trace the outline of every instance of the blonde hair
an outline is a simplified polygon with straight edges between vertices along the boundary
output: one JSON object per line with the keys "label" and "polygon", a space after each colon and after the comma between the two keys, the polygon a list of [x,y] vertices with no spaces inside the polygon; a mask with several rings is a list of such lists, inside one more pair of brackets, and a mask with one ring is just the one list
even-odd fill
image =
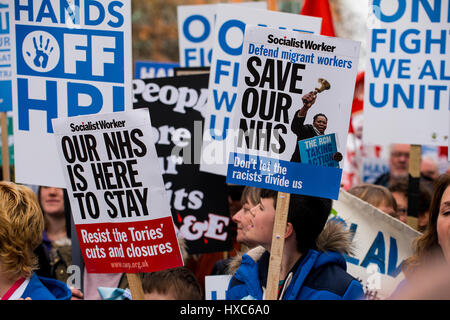
{"label": "blonde hair", "polygon": [[31,189],[25,186],[3,181],[0,181],[0,265],[1,271],[5,273],[12,278],[19,277],[30,277],[37,267],[38,263],[37,257],[33,253],[34,249],[41,243],[44,226],[44,221],[42,212],[37,197]]}

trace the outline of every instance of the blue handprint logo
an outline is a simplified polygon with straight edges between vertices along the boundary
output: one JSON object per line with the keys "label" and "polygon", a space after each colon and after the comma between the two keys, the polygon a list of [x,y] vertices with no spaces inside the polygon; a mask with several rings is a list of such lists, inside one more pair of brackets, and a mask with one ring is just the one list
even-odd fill
{"label": "blue handprint logo", "polygon": [[58,43],[52,35],[43,31],[33,31],[26,36],[24,40],[22,49],[23,57],[28,66],[32,69],[39,72],[47,72],[52,70],[55,68],[59,61],[60,52]]}
{"label": "blue handprint logo", "polygon": [[[42,33],[39,37],[39,45],[37,44],[36,37],[33,37],[33,41],[35,49],[35,57],[33,61],[36,67],[41,67],[44,69],[47,67],[49,54],[50,55],[51,54],[54,48],[52,47],[49,48],[50,39],[47,39],[45,46],[44,48],[43,43],[43,36]],[[30,52],[27,51],[26,54],[30,57],[32,56]]]}

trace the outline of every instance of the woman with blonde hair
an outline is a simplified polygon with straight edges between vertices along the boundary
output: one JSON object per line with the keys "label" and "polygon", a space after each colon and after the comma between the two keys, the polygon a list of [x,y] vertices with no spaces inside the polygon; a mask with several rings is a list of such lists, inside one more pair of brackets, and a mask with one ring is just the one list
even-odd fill
{"label": "woman with blonde hair", "polygon": [[1,181],[0,186],[0,294],[1,300],[16,300],[22,298],[29,298],[33,300],[67,300],[71,298],[71,292],[67,285],[57,280],[38,277],[34,272],[38,266],[37,259],[32,251],[42,242],[42,234],[44,227],[44,219],[36,196],[32,190],[22,185]]}

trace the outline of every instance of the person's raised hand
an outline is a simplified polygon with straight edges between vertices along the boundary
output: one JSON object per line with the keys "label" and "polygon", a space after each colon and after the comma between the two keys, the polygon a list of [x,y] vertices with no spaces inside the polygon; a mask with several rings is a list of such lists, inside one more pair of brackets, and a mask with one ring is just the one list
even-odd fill
{"label": "person's raised hand", "polygon": [[314,104],[317,96],[317,94],[315,91],[311,91],[303,96],[302,99],[303,105],[308,109]]}

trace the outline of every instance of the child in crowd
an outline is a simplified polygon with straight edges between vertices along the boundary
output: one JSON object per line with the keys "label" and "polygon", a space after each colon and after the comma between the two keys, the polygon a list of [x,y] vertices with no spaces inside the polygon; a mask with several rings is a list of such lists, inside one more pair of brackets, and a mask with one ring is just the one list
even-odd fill
{"label": "child in crowd", "polygon": [[143,290],[146,300],[202,300],[202,291],[197,280],[192,272],[185,267],[178,267],[144,274],[142,281]]}

